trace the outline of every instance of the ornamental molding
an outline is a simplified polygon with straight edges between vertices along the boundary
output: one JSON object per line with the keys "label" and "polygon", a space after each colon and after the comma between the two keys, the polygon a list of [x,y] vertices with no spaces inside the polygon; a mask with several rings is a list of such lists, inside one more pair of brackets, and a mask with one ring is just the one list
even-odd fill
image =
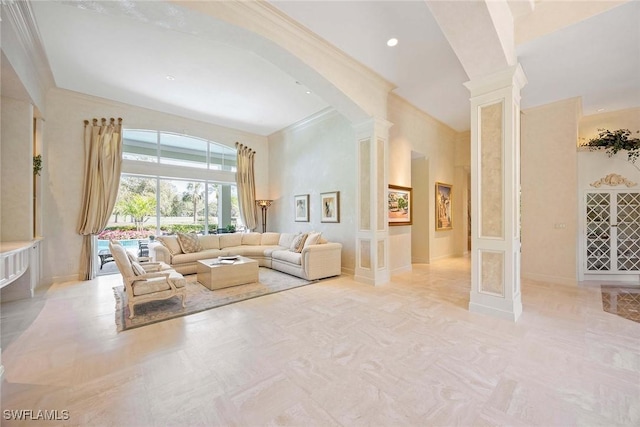
{"label": "ornamental molding", "polygon": [[612,173],[590,184],[591,187],[599,188],[603,185],[611,186],[615,186],[624,185],[629,188],[637,185],[637,183],[630,181],[626,178],[618,174]]}

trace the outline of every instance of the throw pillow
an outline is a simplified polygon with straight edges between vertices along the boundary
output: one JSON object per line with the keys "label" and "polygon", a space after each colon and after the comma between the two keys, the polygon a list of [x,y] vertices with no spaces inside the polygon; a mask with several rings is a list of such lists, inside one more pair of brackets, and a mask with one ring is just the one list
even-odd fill
{"label": "throw pillow", "polygon": [[131,263],[139,263],[139,260],[137,256],[132,253],[128,251],[127,252],[127,256]]}
{"label": "throw pillow", "polygon": [[160,236],[155,239],[168,249],[171,255],[181,254],[182,250],[179,244],[178,240],[176,236]]}
{"label": "throw pillow", "polygon": [[142,266],[137,262],[132,262],[131,264],[135,275],[138,276],[140,276],[146,274],[146,272]]}
{"label": "throw pillow", "polygon": [[182,233],[178,232],[177,235],[179,244],[181,248],[184,253],[191,253],[198,252],[202,250],[197,234],[193,233]]}
{"label": "throw pillow", "polygon": [[319,244],[320,238],[321,238],[321,234],[320,232],[314,233],[316,232],[312,233],[309,233],[307,239],[305,240],[304,247],[305,248],[309,246]]}
{"label": "throw pillow", "polygon": [[296,236],[293,240],[289,249],[290,251],[294,252],[301,253],[308,235],[308,234],[304,233],[306,234],[300,234]]}

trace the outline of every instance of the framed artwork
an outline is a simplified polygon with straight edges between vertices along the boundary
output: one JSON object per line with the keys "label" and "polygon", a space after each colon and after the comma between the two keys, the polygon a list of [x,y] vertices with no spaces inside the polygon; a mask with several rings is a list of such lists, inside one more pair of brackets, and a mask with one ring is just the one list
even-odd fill
{"label": "framed artwork", "polygon": [[388,222],[390,226],[412,225],[412,188],[393,185],[389,185],[388,192]]}
{"label": "framed artwork", "polygon": [[339,192],[337,191],[335,192],[321,193],[321,222],[326,222],[339,223]]}
{"label": "framed artwork", "polygon": [[298,195],[294,196],[295,214],[295,222],[309,222],[309,194],[304,195]]}
{"label": "framed artwork", "polygon": [[436,182],[435,194],[436,200],[435,206],[436,208],[436,231],[452,230],[452,185]]}

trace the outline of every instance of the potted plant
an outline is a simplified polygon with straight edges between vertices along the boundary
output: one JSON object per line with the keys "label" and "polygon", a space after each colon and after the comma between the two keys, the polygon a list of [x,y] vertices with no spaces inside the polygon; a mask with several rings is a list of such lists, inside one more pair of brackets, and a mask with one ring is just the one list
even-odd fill
{"label": "potted plant", "polygon": [[[582,145],[592,151],[602,149],[604,149],[610,158],[620,151],[623,150],[627,151],[628,161],[635,164],[635,162],[640,154],[640,139],[636,138],[630,138],[632,132],[627,129],[619,129],[614,131],[610,131],[605,129],[598,129],[599,133],[597,137],[591,139],[586,143]],[[640,133],[640,131],[636,131],[635,133]]]}
{"label": "potted plant", "polygon": [[40,176],[40,173],[42,169],[42,156],[43,155],[39,154],[37,156],[33,156],[33,174],[36,175]]}

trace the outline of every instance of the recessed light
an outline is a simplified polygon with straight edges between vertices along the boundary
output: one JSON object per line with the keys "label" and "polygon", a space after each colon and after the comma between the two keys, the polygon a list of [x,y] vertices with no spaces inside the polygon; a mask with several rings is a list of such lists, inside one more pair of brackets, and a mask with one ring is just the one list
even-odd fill
{"label": "recessed light", "polygon": [[170,81],[174,81],[175,79],[175,77],[171,75],[167,75],[166,78],[166,79]]}
{"label": "recessed light", "polygon": [[396,46],[398,43],[398,39],[396,38],[390,38],[387,42],[387,46],[392,47]]}
{"label": "recessed light", "polygon": [[601,108],[596,110],[598,111],[596,112],[604,112],[605,110],[605,108]]}
{"label": "recessed light", "polygon": [[306,93],[307,94],[311,94],[311,91],[307,90]]}

